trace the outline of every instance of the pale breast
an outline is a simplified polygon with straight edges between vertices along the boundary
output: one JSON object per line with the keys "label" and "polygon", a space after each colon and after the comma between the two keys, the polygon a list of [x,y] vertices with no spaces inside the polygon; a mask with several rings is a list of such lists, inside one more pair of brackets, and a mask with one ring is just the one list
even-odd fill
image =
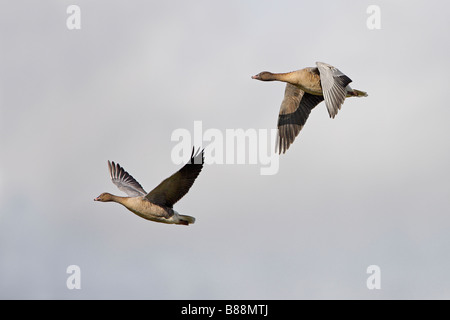
{"label": "pale breast", "polygon": [[146,219],[153,220],[167,219],[171,217],[174,213],[173,209],[169,208],[165,208],[152,203],[143,197],[133,197],[128,199],[123,205],[129,210],[141,217]]}

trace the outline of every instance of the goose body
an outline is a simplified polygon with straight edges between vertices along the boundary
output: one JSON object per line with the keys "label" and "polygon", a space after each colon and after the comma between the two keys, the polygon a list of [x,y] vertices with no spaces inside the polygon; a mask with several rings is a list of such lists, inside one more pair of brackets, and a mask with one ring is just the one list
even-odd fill
{"label": "goose body", "polygon": [[112,182],[122,191],[126,193],[129,197],[123,197],[107,193],[103,193],[98,197],[93,201],[110,202],[115,202],[121,204],[129,210],[142,218],[156,222],[171,224],[189,225],[195,222],[195,218],[190,216],[180,214],[173,209],[173,205],[187,193],[202,169],[204,160],[204,152],[202,151],[195,154],[193,149],[189,163],[185,164],[181,169],[168,178],[163,181],[155,188],[151,192],[147,193],[137,181],[117,163],[108,161],[108,166]]}
{"label": "goose body", "polygon": [[321,62],[316,62],[317,67],[310,67],[286,73],[274,73],[265,71],[251,77],[261,81],[279,81],[286,82],[285,94],[280,108],[278,122],[277,148],[280,154],[285,153],[303,127],[312,109],[318,104],[324,100],[330,117],[334,118],[340,109],[346,97],[365,97],[368,93],[354,89],[349,86],[352,80],[336,68],[328,64]]}

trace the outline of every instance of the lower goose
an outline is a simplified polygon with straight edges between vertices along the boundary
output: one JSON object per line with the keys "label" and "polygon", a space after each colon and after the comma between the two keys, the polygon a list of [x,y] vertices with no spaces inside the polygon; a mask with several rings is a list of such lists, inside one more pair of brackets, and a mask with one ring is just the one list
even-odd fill
{"label": "lower goose", "polygon": [[163,181],[155,188],[151,192],[147,193],[137,181],[117,163],[108,161],[109,172],[113,183],[122,191],[126,193],[129,197],[121,197],[107,193],[103,193],[93,200],[104,202],[116,202],[124,206],[129,210],[142,218],[156,222],[171,224],[188,225],[195,222],[195,218],[190,216],[180,214],[173,209],[173,205],[185,195],[189,190],[202,169],[204,161],[204,151],[194,153],[193,149],[189,163],[185,164],[181,169],[168,178]]}

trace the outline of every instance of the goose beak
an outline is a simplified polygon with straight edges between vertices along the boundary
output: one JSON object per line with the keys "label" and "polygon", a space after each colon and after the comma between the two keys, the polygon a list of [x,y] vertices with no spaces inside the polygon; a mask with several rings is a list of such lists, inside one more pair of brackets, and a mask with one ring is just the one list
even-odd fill
{"label": "goose beak", "polygon": [[251,77],[253,79],[257,79],[259,77],[256,75]]}
{"label": "goose beak", "polygon": [[98,197],[93,200],[95,201],[99,201],[99,197]]}

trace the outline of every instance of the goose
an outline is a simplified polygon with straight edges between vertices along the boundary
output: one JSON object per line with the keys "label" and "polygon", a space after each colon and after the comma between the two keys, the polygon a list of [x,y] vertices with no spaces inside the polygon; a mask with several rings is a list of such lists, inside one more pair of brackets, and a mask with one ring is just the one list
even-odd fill
{"label": "goose", "polygon": [[275,73],[263,71],[251,78],[262,81],[279,81],[286,82],[285,93],[280,108],[277,126],[278,130],[276,148],[279,154],[286,152],[304,126],[312,109],[317,105],[324,100],[329,114],[330,118],[334,118],[340,109],[346,97],[366,97],[367,93],[359,90],[353,89],[348,85],[353,81],[336,68],[328,64],[321,62],[316,62],[316,67],[310,67],[286,73]]}
{"label": "goose", "polygon": [[182,215],[173,209],[173,205],[187,193],[193,184],[202,169],[204,161],[204,150],[195,152],[193,148],[189,162],[183,166],[180,170],[161,182],[158,186],[148,193],[142,187],[126,170],[118,164],[108,161],[108,166],[112,182],[122,191],[126,193],[128,197],[117,196],[106,192],[101,194],[93,201],[108,202],[115,202],[125,206],[128,210],[145,219],[157,222],[169,224],[187,225],[195,223],[195,218],[187,215]]}

